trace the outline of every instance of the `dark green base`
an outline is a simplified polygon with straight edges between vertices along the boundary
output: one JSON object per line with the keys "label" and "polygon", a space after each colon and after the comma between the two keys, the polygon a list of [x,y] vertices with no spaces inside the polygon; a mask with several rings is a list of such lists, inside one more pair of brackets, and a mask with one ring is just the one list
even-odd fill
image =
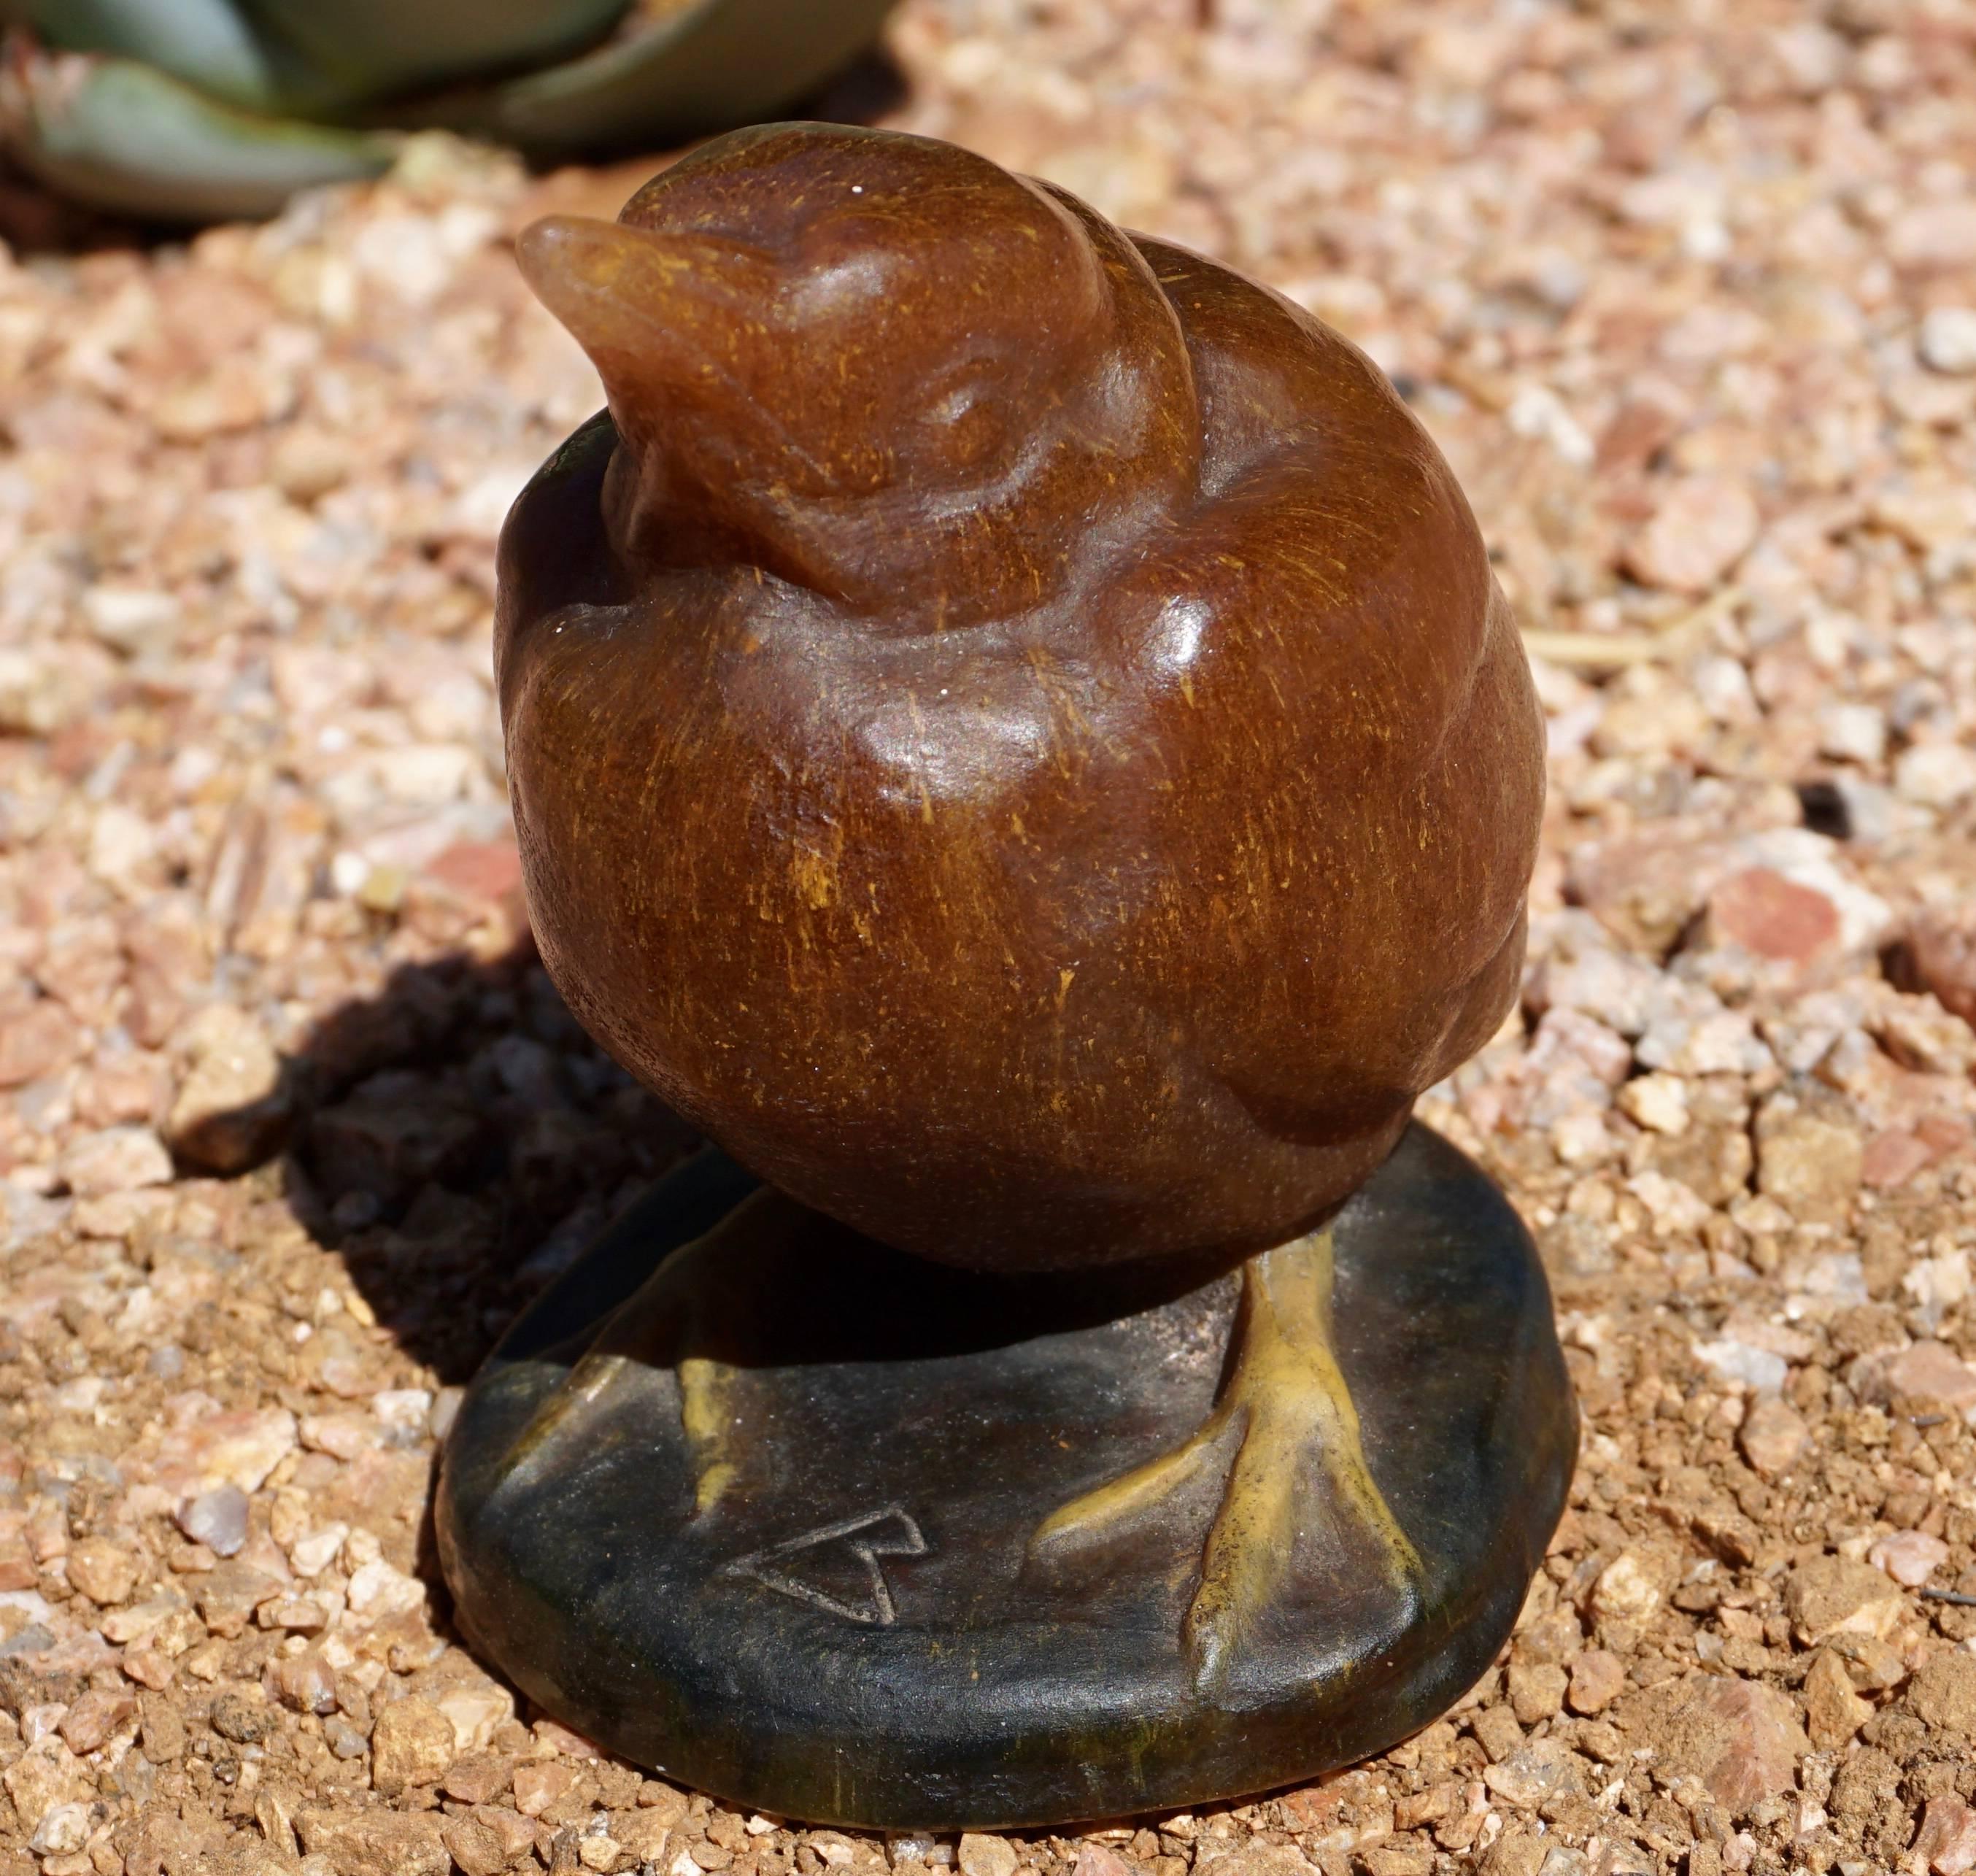
{"label": "dark green base", "polygon": [[1124,1297],[1118,1279],[1011,1279],[962,1274],[891,1252],[803,1213],[759,1285],[746,1329],[699,1351],[743,1366],[729,1397],[743,1460],[738,1484],[696,1516],[693,1471],[671,1367],[644,1367],[521,1460],[516,1437],[613,1310],[670,1252],[715,1226],[756,1183],[718,1154],[703,1154],[655,1188],[521,1320],[472,1386],[449,1440],[436,1515],[440,1550],[464,1626],[486,1654],[552,1715],[621,1755],[741,1805],[820,1823],[932,1830],[1060,1824],[1230,1798],[1312,1776],[1391,1745],[1438,1715],[1481,1674],[1507,1636],[1563,1505],[1576,1446],[1576,1420],[1540,1265],[1517,1215],[1477,1167],[1419,1126],[1337,1220],[1335,1336],[1375,1481],[1426,1567],[1422,1598],[1397,1597],[1339,1535],[1316,1476],[1283,1596],[1211,1698],[1195,1691],[1180,1641],[1220,1481],[1205,1476],[1154,1516],[1038,1561],[1026,1553],[1036,1525],[1062,1502],[1184,1440],[1207,1417],[1219,1384],[1238,1282],[1233,1274]]}

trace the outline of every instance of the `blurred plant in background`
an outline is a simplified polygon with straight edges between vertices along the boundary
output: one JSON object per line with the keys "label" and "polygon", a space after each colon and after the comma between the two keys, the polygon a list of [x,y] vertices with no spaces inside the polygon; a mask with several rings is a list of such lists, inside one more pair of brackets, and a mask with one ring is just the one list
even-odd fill
{"label": "blurred plant in background", "polygon": [[767,117],[828,78],[871,41],[894,0],[0,0],[8,37],[0,75],[0,143],[21,166],[58,192],[94,207],[149,218],[196,222],[272,214],[297,189],[379,174],[393,163],[401,131],[437,127],[507,144],[543,160],[667,143]]}

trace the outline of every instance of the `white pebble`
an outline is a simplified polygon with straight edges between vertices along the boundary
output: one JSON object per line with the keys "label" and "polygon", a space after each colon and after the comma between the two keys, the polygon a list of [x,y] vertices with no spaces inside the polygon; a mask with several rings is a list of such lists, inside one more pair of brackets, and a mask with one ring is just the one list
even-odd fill
{"label": "white pebble", "polygon": [[1685,1132],[1690,1121],[1686,1082],[1678,1076],[1657,1071],[1638,1077],[1625,1084],[1617,1096],[1618,1104],[1633,1120],[1651,1131],[1672,1137]]}
{"label": "white pebble", "polygon": [[380,1390],[372,1397],[372,1408],[376,1417],[387,1425],[423,1430],[432,1404],[432,1392],[422,1387]]}
{"label": "white pebble", "polygon": [[1976,757],[1958,743],[1944,742],[1918,744],[1905,751],[1895,764],[1895,789],[1902,798],[1925,807],[1949,807],[1976,789]]}
{"label": "white pebble", "polygon": [[1818,714],[1820,752],[1835,759],[1871,764],[1878,762],[1885,753],[1888,731],[1885,714],[1873,706],[1859,703],[1835,703],[1824,706]]}
{"label": "white pebble", "polygon": [[1788,1366],[1784,1359],[1771,1351],[1757,1348],[1731,1338],[1698,1344],[1695,1351],[1700,1360],[1723,1380],[1739,1382],[1760,1396],[1779,1394],[1788,1377]]}
{"label": "white pebble", "polygon": [[1957,305],[1934,308],[1924,318],[1921,325],[1918,349],[1922,361],[1931,369],[1946,374],[1964,375],[1976,373],[1976,311]]}
{"label": "white pebble", "polygon": [[87,1806],[72,1801],[51,1809],[40,1821],[29,1843],[29,1849],[48,1858],[71,1856],[81,1851],[89,1838],[92,1825]]}
{"label": "white pebble", "polygon": [[117,650],[132,654],[168,638],[179,624],[182,609],[176,597],[163,591],[98,585],[87,588],[82,597],[82,611],[92,631],[99,640]]}
{"label": "white pebble", "polygon": [[347,1525],[334,1522],[305,1533],[294,1542],[288,1552],[290,1565],[298,1576],[310,1579],[321,1574],[334,1560],[349,1533]]}

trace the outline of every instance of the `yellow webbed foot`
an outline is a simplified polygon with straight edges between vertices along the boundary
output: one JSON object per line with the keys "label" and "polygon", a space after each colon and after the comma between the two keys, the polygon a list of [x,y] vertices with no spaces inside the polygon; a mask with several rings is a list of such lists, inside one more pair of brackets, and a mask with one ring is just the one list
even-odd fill
{"label": "yellow webbed foot", "polygon": [[1184,1638],[1197,1690],[1206,1693],[1223,1680],[1241,1649],[1246,1632],[1284,1583],[1297,1532],[1299,1501],[1309,1492],[1313,1462],[1330,1485],[1334,1516],[1368,1542],[1392,1588],[1411,1596],[1421,1583],[1421,1562],[1369,1474],[1357,1415],[1332,1344],[1332,1239],[1329,1227],[1251,1259],[1243,1269],[1242,1296],[1233,1330],[1231,1371],[1213,1409],[1198,1429],[1181,1444],[1060,1507],[1039,1525],[1030,1543],[1032,1552],[1103,1532],[1172,1494],[1204,1467],[1228,1431],[1239,1424],[1240,1439],[1204,1549],[1199,1581],[1186,1618]]}

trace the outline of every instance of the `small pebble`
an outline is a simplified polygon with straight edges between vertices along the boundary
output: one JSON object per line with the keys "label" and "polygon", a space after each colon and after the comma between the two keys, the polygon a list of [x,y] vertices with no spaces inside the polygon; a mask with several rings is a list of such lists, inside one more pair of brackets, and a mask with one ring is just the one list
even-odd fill
{"label": "small pebble", "polygon": [[340,1759],[348,1760],[363,1758],[369,1749],[366,1736],[341,1716],[333,1714],[324,1721],[324,1737],[333,1753]]}
{"label": "small pebble", "polygon": [[235,1555],[246,1541],[250,1504],[246,1494],[238,1486],[228,1483],[207,1491],[186,1501],[176,1514],[176,1521],[180,1531],[192,1542],[205,1545],[219,1557]]}
{"label": "small pebble", "polygon": [[1976,310],[1959,306],[1945,306],[1932,308],[1924,317],[1920,328],[1918,349],[1923,362],[1933,370],[1957,377],[1976,373]]}
{"label": "small pebble", "polygon": [[1690,1119],[1686,1083],[1679,1077],[1656,1071],[1627,1082],[1620,1091],[1618,1104],[1633,1119],[1652,1131],[1671,1137],[1686,1131]]}
{"label": "small pebble", "polygon": [[1951,1556],[1950,1547],[1939,1538],[1917,1531],[1902,1531],[1878,1540],[1868,1552],[1868,1561],[1905,1586],[1913,1588],[1924,1584]]}

